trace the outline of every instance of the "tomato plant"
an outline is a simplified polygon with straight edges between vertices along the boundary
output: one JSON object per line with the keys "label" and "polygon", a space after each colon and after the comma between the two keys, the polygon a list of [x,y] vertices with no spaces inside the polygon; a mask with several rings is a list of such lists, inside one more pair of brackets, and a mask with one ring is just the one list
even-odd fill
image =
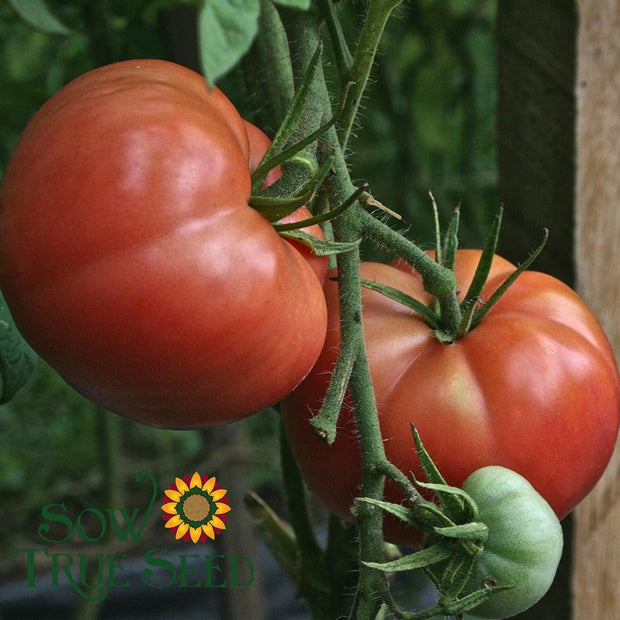
{"label": "tomato plant", "polygon": [[[451,345],[442,344],[422,318],[403,305],[373,290],[362,291],[364,334],[386,457],[402,471],[423,475],[411,440],[410,425],[413,421],[448,484],[460,486],[473,471],[488,465],[500,465],[521,473],[548,502],[561,519],[593,488],[612,454],[618,427],[619,393],[618,373],[609,344],[597,321],[576,294],[560,281],[539,272],[524,272],[479,325]],[[284,404],[284,423],[291,446],[308,486],[329,509],[345,518],[351,518],[350,508],[360,489],[362,466],[351,405],[346,400],[340,415],[336,440],[330,447],[314,435],[308,421],[321,407],[340,344],[338,286],[331,273],[325,284],[329,321],[324,350],[309,376]],[[402,262],[395,265],[361,263],[361,277],[391,286],[429,305],[431,301],[418,275]],[[455,272],[461,300],[473,278],[480,253],[476,250],[458,250]],[[481,297],[486,300],[515,267],[507,261],[496,256]],[[388,540],[408,544],[418,541],[416,531],[389,521],[386,525]],[[397,502],[403,498],[393,483],[387,482],[386,497]]]}
{"label": "tomato plant", "polygon": [[[319,279],[326,259],[307,261],[294,245],[280,237],[260,213],[248,206],[251,187],[250,171],[266,150],[269,141],[243,121],[230,101],[216,88],[208,90],[203,77],[185,68],[159,60],[138,60],[107,65],[79,77],[52,97],[32,119],[17,144],[3,180],[0,198],[0,284],[20,331],[31,344],[74,388],[98,404],[148,425],[176,428],[200,427],[237,419],[276,402],[292,390],[309,371],[322,348],[326,323],[325,303]],[[292,217],[303,220],[309,212],[303,210]]]}
{"label": "tomato plant", "polygon": [[548,504],[522,476],[506,468],[489,465],[474,472],[463,482],[463,488],[476,503],[479,513],[479,519],[487,525],[489,533],[482,552],[475,562],[464,593],[477,590],[493,585],[514,587],[498,593],[468,613],[480,618],[506,618],[517,614],[531,607],[547,592],[553,581],[561,557],[563,545],[562,529],[556,516]]}

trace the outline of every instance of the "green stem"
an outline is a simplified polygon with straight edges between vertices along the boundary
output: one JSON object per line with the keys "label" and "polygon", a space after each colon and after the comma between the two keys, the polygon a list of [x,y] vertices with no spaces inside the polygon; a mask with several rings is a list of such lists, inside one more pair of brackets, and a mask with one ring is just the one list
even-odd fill
{"label": "green stem", "polygon": [[[370,73],[384,29],[392,11],[403,0],[370,0],[367,15],[358,42],[348,79],[353,82],[353,86],[343,116],[338,135],[341,146],[345,151],[353,125],[357,116],[359,106],[368,81]],[[331,15],[327,14],[328,23]]]}
{"label": "green stem", "polygon": [[346,340],[341,340],[339,355],[331,377],[329,385],[319,413],[309,421],[314,431],[325,443],[332,445],[336,437],[337,423],[341,408],[350,379],[358,352],[354,344]]}
{"label": "green stem", "polygon": [[280,452],[284,486],[288,512],[295,535],[299,558],[299,581],[296,585],[300,593],[309,604],[313,618],[317,620],[328,620],[331,603],[330,590],[327,577],[328,573],[323,552],[315,536],[313,524],[309,514],[304,483],[293,456],[282,424],[280,424]]}
{"label": "green stem", "polygon": [[377,462],[376,466],[377,470],[397,484],[406,499],[410,504],[415,505],[421,504],[425,502],[424,498],[417,490],[407,476],[394,465],[386,459],[386,460]]}
{"label": "green stem", "polygon": [[342,31],[341,25],[334,6],[332,0],[319,0],[320,10],[325,20],[329,34],[336,63],[339,73],[341,85],[349,81],[351,68],[353,59],[346,40]]}
{"label": "green stem", "polygon": [[[259,17],[259,31],[255,42],[250,53],[244,56],[243,65],[244,78],[249,93],[261,93],[261,100],[257,102],[258,111],[255,120],[261,127],[274,129],[280,126],[293,98],[294,90],[292,68],[286,35],[279,15],[271,0],[261,0],[261,11]],[[269,67],[269,71],[265,72],[265,67]]]}
{"label": "green stem", "polygon": [[437,297],[452,294],[456,295],[456,279],[453,272],[443,267],[424,251],[399,233],[365,211],[361,211],[361,222],[363,234],[378,245],[396,256],[402,257],[406,261],[419,273],[422,278],[425,290],[430,294]]}

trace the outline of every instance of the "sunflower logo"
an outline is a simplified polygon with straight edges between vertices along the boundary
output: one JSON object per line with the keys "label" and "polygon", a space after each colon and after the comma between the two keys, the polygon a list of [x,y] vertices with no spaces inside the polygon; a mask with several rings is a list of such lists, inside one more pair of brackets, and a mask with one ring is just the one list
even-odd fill
{"label": "sunflower logo", "polygon": [[208,538],[213,540],[217,534],[226,528],[227,513],[232,509],[228,504],[227,491],[218,484],[215,477],[202,476],[196,471],[191,477],[187,475],[182,479],[177,477],[174,484],[165,491],[162,508],[163,513],[162,518],[166,521],[165,527],[170,529],[175,535],[176,539],[190,540],[194,543],[203,542]]}

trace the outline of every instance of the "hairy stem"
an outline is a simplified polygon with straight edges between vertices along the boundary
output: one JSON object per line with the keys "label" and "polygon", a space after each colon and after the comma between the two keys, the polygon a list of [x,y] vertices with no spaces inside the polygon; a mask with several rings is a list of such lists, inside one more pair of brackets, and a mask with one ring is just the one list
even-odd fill
{"label": "hairy stem", "polygon": [[368,81],[370,73],[385,26],[394,8],[399,4],[402,0],[370,0],[368,11],[358,42],[348,79],[353,83],[352,90],[340,126],[338,134],[341,147],[345,150],[357,115],[359,106]]}

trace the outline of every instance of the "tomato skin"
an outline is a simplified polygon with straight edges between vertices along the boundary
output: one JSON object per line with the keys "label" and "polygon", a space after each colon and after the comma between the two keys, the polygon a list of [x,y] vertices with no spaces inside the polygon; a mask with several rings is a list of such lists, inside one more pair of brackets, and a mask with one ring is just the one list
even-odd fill
{"label": "tomato skin", "polygon": [[497,593],[483,604],[467,613],[478,618],[507,618],[526,610],[538,602],[550,587],[553,582],[562,553],[563,545],[562,529],[556,516],[548,504],[533,488],[527,480],[518,474],[502,467],[490,466],[475,471],[464,481],[463,488],[474,500],[479,510],[479,520],[487,525],[489,534],[482,553],[477,559],[463,594],[483,589],[488,579],[498,585],[514,585],[514,588]]}
{"label": "tomato skin", "polygon": [[[600,477],[612,453],[618,429],[619,393],[618,373],[610,346],[600,326],[578,296],[561,282],[543,273],[524,272],[478,327],[452,345],[440,344],[424,321],[403,306],[373,291],[363,289],[363,320],[370,367],[387,457],[403,471],[423,478],[409,427],[414,422],[428,451],[450,485],[459,486],[475,470],[488,465],[500,465],[516,471],[528,479],[561,519],[587,494]],[[324,350],[309,376],[283,404],[284,424],[294,454],[309,488],[329,509],[344,518],[350,518],[350,505],[359,492],[362,468],[352,410],[348,398],[342,408],[335,443],[328,447],[312,433],[307,420],[319,411],[336,360],[339,343],[338,287],[329,274],[325,286],[329,320]],[[420,278],[408,266],[361,263],[361,277],[382,282],[428,303]],[[459,291],[467,292],[480,254],[479,250],[460,250],[457,255],[456,272]],[[386,518],[386,540],[411,546],[419,543],[419,532]],[[482,297],[487,298],[515,267],[497,256]],[[403,501],[400,492],[388,481],[385,496],[395,502]]]}
{"label": "tomato skin", "polygon": [[203,77],[176,64],[155,60],[136,60],[107,65],[77,78],[48,101],[28,124],[11,157],[0,192],[0,284],[20,331],[31,344],[74,388],[100,405],[145,424],[173,428],[195,428],[231,421],[255,412],[281,399],[304,378],[321,350],[326,324],[326,308],[321,286],[311,266],[295,248],[277,234],[267,220],[249,206],[251,147],[246,125],[228,99],[217,89],[207,90]]}

